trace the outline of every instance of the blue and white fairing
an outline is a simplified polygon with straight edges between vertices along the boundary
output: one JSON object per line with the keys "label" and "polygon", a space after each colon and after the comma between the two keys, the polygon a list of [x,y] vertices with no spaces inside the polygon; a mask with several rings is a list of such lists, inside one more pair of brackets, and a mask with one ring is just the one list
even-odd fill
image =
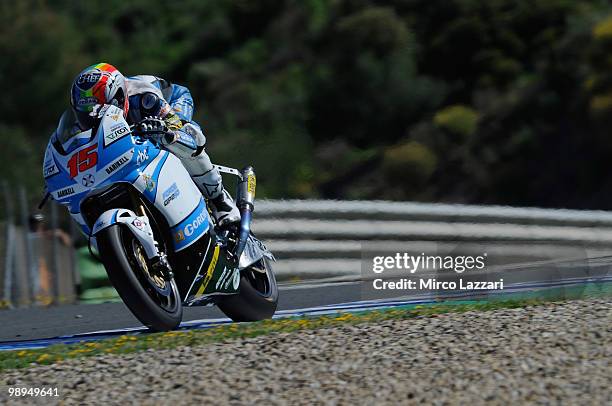
{"label": "blue and white fairing", "polygon": [[96,132],[92,137],[92,130],[85,131],[65,140],[61,139],[62,127],[58,129],[51,139],[46,150],[43,171],[47,188],[53,199],[68,208],[71,215],[85,234],[92,235],[118,221],[116,213],[107,212],[93,225],[87,224],[81,213],[81,205],[85,198],[115,183],[130,183],[164,215],[171,228],[175,251],[181,251],[192,244],[208,231],[210,224],[205,202],[199,190],[178,158],[166,151],[160,149],[148,140],[133,136],[121,110],[113,106],[104,106],[99,113],[101,120]]}

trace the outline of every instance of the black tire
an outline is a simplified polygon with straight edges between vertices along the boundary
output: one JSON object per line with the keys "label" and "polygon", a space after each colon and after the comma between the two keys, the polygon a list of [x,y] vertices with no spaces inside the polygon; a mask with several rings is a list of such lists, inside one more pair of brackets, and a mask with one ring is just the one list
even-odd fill
{"label": "black tire", "polygon": [[272,269],[270,260],[265,257],[262,261],[265,268],[265,273],[259,272],[250,267],[241,271],[241,276],[239,290],[238,294],[225,297],[217,306],[230,318],[236,322],[248,322],[269,319],[274,315],[277,307],[279,294],[275,276]]}
{"label": "black tire", "polygon": [[[101,231],[97,236],[98,248],[106,270],[110,280],[124,302],[137,319],[150,329],[156,331],[168,331],[178,327],[182,319],[182,304],[175,281],[167,281],[165,287],[168,296],[159,295],[147,282],[144,272],[134,264],[135,256],[129,248],[129,244],[140,244],[127,227],[119,225],[113,225]],[[168,303],[161,303],[164,299]]]}

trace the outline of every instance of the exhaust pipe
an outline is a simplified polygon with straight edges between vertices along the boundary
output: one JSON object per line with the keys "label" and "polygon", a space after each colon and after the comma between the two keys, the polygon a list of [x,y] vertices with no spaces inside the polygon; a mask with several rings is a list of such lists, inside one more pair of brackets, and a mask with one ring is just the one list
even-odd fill
{"label": "exhaust pipe", "polygon": [[236,197],[237,206],[240,212],[241,216],[239,236],[236,251],[235,253],[238,260],[239,261],[247,241],[250,234],[250,228],[252,217],[252,213],[254,210],[254,204],[256,189],[256,177],[254,169],[250,166],[246,166],[241,172],[241,181],[238,183]]}

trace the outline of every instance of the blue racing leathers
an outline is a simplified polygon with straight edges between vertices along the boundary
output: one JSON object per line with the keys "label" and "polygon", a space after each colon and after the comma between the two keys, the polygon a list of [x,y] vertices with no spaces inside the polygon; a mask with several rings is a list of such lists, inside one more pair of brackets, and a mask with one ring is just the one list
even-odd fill
{"label": "blue racing leathers", "polygon": [[140,115],[144,113],[156,114],[162,111],[166,114],[168,105],[180,120],[184,122],[191,122],[194,109],[194,103],[190,91],[185,87],[177,84],[173,84],[163,79],[149,75],[140,75],[129,77],[127,81],[130,110],[130,118],[134,121],[140,121],[143,117]]}
{"label": "blue racing leathers", "polygon": [[205,149],[206,139],[200,126],[192,120],[194,105],[192,97],[187,88],[150,75],[140,75],[127,78],[127,85],[129,101],[128,122],[133,125],[146,117],[153,116],[162,118],[174,135],[174,139],[164,139],[160,145],[181,159],[182,162],[204,195],[214,203],[212,209],[216,219],[220,224],[239,220],[239,213],[229,194],[224,190],[220,173],[213,165]]}

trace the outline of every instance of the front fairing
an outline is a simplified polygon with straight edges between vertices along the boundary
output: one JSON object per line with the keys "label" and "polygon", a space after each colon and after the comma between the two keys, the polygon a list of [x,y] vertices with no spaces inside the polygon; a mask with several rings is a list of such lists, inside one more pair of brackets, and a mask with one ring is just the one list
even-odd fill
{"label": "front fairing", "polygon": [[131,131],[120,110],[113,106],[108,106],[93,136],[89,130],[62,144],[53,136],[46,149],[43,171],[47,190],[58,203],[66,206],[81,226],[84,232],[89,233],[89,226],[83,220],[79,221],[80,205],[84,198],[97,190],[102,189],[114,183],[121,182],[133,183],[140,175],[141,170],[159,155],[162,151],[152,143],[132,135]]}
{"label": "front fairing", "polygon": [[[86,134],[79,139],[67,141],[68,145],[60,145],[52,139],[47,148],[43,170],[47,189],[54,200],[68,207],[71,214],[87,235],[91,233],[91,225],[86,222],[81,214],[81,205],[86,197],[97,194],[114,183],[129,183],[147,200],[154,205],[165,218],[168,225],[175,251],[180,251],[189,247],[208,231],[210,223],[206,205],[200,192],[179,159],[168,152],[160,149],[149,141],[133,135],[120,110],[113,106],[106,106],[94,137]],[[66,152],[65,147],[71,152]]]}

